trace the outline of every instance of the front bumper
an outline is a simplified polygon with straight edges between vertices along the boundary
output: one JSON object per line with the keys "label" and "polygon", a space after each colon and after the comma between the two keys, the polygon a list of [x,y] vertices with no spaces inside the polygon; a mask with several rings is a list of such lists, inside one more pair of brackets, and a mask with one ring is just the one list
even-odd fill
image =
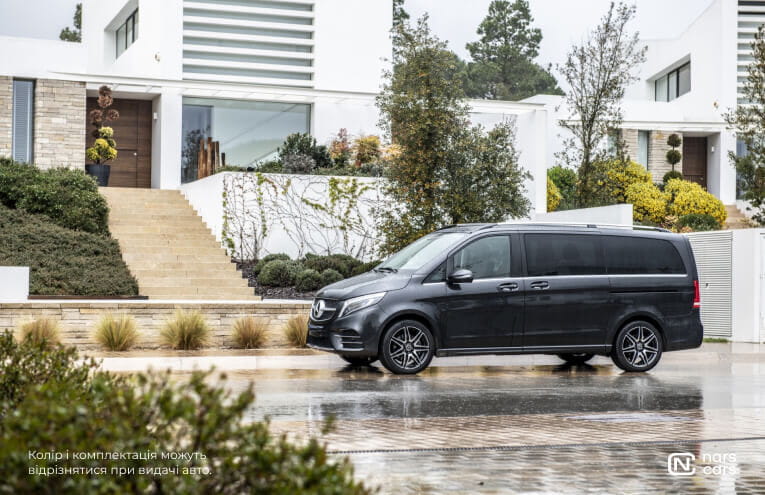
{"label": "front bumper", "polygon": [[341,354],[351,354],[361,356],[377,356],[382,319],[377,307],[372,307],[363,309],[342,318],[334,318],[327,322],[316,322],[309,318],[308,327],[307,346],[314,349]]}

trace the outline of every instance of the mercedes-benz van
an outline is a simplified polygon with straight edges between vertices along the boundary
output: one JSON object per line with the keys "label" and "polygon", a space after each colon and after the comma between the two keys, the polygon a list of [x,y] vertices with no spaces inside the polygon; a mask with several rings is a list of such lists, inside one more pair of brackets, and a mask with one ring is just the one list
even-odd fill
{"label": "mercedes-benz van", "polygon": [[663,352],[700,347],[703,335],[698,275],[691,247],[687,237],[656,228],[526,224],[465,224],[448,227],[425,236],[396,253],[369,272],[323,287],[313,302],[308,327],[308,346],[336,353],[352,364],[369,364],[379,359],[386,368],[396,374],[413,374],[426,368],[434,356],[537,353],[553,354],[570,363],[584,363],[596,355],[610,356],[616,365],[626,371],[648,371],[658,363]]}

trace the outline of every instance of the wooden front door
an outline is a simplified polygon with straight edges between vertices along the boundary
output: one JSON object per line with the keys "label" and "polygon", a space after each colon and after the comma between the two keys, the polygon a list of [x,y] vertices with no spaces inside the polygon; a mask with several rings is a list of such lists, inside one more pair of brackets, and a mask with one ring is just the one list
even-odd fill
{"label": "wooden front door", "polygon": [[683,137],[682,152],[682,172],[685,179],[691,181],[696,182],[706,189],[707,183],[706,179],[707,171],[707,137]]}
{"label": "wooden front door", "polygon": [[[117,144],[118,157],[112,161],[108,162],[111,166],[109,182],[108,186],[117,187],[128,187],[151,188],[151,142],[152,102],[147,100],[132,100],[115,98],[112,107],[120,112],[120,118],[109,124],[114,130],[114,138]],[[97,98],[87,98],[88,111],[97,107]],[[89,125],[87,145],[91,145],[93,137],[89,134],[94,128]]]}

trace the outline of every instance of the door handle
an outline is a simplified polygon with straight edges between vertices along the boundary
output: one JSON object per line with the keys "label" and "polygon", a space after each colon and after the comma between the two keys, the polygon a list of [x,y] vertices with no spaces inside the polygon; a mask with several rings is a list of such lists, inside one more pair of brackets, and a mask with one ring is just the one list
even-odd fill
{"label": "door handle", "polygon": [[498,291],[503,292],[511,292],[516,291],[520,288],[519,287],[518,283],[512,282],[508,282],[510,283],[504,283],[497,286]]}
{"label": "door handle", "polygon": [[530,283],[530,287],[533,289],[540,290],[545,290],[549,288],[549,283],[546,281],[538,281]]}

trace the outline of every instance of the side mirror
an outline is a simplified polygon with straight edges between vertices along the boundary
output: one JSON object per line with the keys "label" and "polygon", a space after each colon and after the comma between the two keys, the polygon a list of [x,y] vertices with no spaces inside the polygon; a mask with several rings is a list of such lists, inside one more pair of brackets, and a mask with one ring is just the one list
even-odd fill
{"label": "side mirror", "polygon": [[449,275],[446,281],[451,284],[470,283],[473,281],[473,274],[471,270],[465,269],[459,269]]}

